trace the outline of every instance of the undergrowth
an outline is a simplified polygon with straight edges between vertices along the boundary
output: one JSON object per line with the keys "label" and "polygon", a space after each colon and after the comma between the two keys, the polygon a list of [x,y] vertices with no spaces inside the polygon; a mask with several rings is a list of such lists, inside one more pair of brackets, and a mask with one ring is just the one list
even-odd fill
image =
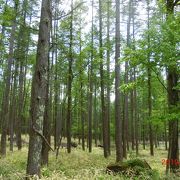
{"label": "undergrowth", "polygon": [[[115,162],[115,151],[112,151],[111,155],[107,160],[103,156],[103,150],[95,146],[92,153],[88,153],[87,151],[83,151],[79,148],[73,149],[71,154],[68,154],[65,149],[61,149],[58,158],[56,159],[54,151],[50,153],[49,163],[49,167],[42,167],[41,174],[42,174],[41,179],[48,180],[94,180],[92,179],[102,180],[106,179],[109,180],[130,179],[135,180],[144,179],[151,180],[153,176],[153,180],[164,179],[165,166],[162,165],[162,159],[165,159],[167,154],[166,151],[160,149],[155,151],[155,156],[151,157],[148,150],[140,150],[140,154],[138,158],[145,159],[149,164],[153,170],[151,173],[142,171],[139,177],[130,177],[125,175],[119,174],[115,176],[111,174],[106,174],[106,168],[108,164]],[[25,147],[20,151],[16,150],[12,153],[13,152],[8,152],[6,158],[0,158],[0,179],[7,180],[17,180],[24,179],[25,175],[26,168],[27,154],[27,147]],[[134,152],[130,152],[128,158],[131,159],[135,158]],[[172,175],[169,175],[168,179],[173,179]],[[152,177],[148,175],[154,173]]]}

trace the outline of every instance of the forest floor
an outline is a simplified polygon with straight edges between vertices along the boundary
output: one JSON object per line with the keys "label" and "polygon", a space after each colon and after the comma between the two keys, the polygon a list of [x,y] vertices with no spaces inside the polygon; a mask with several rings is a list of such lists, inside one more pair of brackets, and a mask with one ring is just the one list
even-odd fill
{"label": "forest floor", "polygon": [[[108,179],[106,180],[133,179],[131,180],[138,179],[136,180],[143,179],[147,179],[151,180],[152,178],[145,174],[140,177],[136,178],[135,177],[131,178],[127,178],[122,175],[118,175],[114,176],[112,175],[106,174],[106,166],[115,162],[115,151],[112,150],[111,156],[107,160],[103,156],[103,149],[99,147],[93,147],[92,153],[88,153],[88,151],[82,151],[80,146],[76,148],[72,148],[72,153],[68,154],[65,148],[60,150],[58,158],[56,160],[56,154],[53,152],[50,153],[49,167],[42,167],[42,179],[57,180],[91,180],[95,179],[100,180]],[[6,158],[0,158],[0,179],[6,180],[17,180],[24,179],[26,167],[28,147],[24,147],[20,152],[15,148],[13,153],[8,151]],[[167,151],[164,150],[164,147],[162,147],[155,149],[155,154],[152,158],[149,153],[149,149],[144,150],[140,148],[140,153],[138,158],[146,160],[151,167],[157,174],[152,180],[165,179],[165,169],[165,165],[162,165],[162,160],[167,158]],[[128,155],[128,159],[132,159],[135,158],[135,152],[130,152]],[[179,179],[170,175],[166,179]]]}

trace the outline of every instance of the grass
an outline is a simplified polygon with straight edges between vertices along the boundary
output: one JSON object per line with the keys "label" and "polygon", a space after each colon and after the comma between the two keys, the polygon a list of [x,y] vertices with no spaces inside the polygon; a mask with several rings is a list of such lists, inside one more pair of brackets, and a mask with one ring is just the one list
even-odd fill
{"label": "grass", "polygon": [[[93,152],[89,153],[86,151],[82,151],[80,148],[72,149],[72,154],[68,154],[65,149],[61,149],[57,160],[55,157],[55,153],[51,152],[50,154],[49,165],[48,167],[42,167],[42,179],[46,180],[93,180],[91,179],[101,180],[108,179],[106,180],[131,179],[121,175],[114,176],[112,175],[106,174],[105,170],[107,165],[115,162],[115,151],[112,151],[112,155],[106,160],[103,156],[103,150],[97,147],[93,147]],[[0,158],[0,179],[6,180],[18,180],[23,179],[25,175],[27,156],[27,152],[28,150],[26,146],[20,151],[16,150],[12,153],[13,152],[8,152],[6,158]],[[166,159],[167,155],[166,151],[162,149],[155,149],[155,156],[151,157],[149,153],[149,149],[145,150],[141,149],[140,150],[139,158],[144,159],[149,163],[151,167],[157,171],[156,175],[154,179],[165,179],[165,166],[162,165],[162,159]],[[135,158],[135,152],[130,152],[128,155],[128,159],[132,159]],[[153,178],[146,175],[147,174],[142,174],[141,178],[136,179],[151,179]],[[167,179],[172,179],[174,178],[169,176]],[[135,178],[131,178],[134,180]]]}

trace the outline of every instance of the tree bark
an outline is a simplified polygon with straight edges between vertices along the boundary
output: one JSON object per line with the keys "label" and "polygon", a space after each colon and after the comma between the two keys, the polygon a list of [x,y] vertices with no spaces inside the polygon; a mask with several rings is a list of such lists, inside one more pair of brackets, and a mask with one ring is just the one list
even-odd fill
{"label": "tree bark", "polygon": [[[50,135],[51,131],[50,133],[51,127],[51,123],[50,110],[51,112],[50,102],[49,91],[50,85],[49,87],[50,79],[50,71],[49,73],[50,62],[48,58],[48,70],[46,89],[46,95],[45,104],[45,108],[43,123],[43,135],[50,145],[50,139],[51,133]],[[49,147],[45,141],[43,141],[42,146],[42,153],[41,151],[42,157],[41,164],[44,165],[48,165],[49,149]]]}
{"label": "tree bark", "polygon": [[48,64],[49,42],[50,36],[51,12],[51,1],[49,0],[42,0],[41,10],[41,14],[39,30],[39,35],[36,60],[35,71],[33,77],[31,95],[30,121],[30,134],[29,147],[28,156],[27,167],[26,171],[29,176],[36,175],[40,176],[41,158],[42,142],[42,138],[41,136],[43,132],[43,119],[45,110],[46,94],[48,74]]}

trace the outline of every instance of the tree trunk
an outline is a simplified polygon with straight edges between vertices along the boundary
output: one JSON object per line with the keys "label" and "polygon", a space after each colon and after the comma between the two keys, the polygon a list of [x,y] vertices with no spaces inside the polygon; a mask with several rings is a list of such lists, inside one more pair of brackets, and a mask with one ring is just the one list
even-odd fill
{"label": "tree trunk", "polygon": [[27,170],[27,174],[31,176],[32,175],[36,175],[40,176],[41,158],[42,143],[43,123],[43,119],[45,110],[46,94],[48,74],[48,63],[49,43],[50,35],[51,13],[51,1],[49,0],[42,0],[41,13],[40,23],[39,30],[39,36],[37,49],[37,53],[35,71],[33,78],[31,94],[31,99],[30,120],[30,132],[29,149],[28,153]]}
{"label": "tree trunk", "polygon": [[[173,113],[177,107],[179,101],[178,90],[173,87],[176,87],[178,84],[178,74],[177,67],[179,66],[173,66],[169,65],[167,71],[167,83],[168,97],[168,101],[169,113]],[[178,163],[179,161],[179,156],[178,137],[178,119],[174,119],[169,121],[169,144],[168,155],[168,159],[172,159],[177,161]],[[176,5],[175,2],[178,3],[178,1],[171,0],[167,0],[166,8],[167,10],[167,21],[174,13],[174,6]],[[170,169],[171,172],[175,172],[179,167],[179,164],[171,163],[166,165],[166,171],[167,173]],[[173,37],[170,41],[171,46],[174,47]]]}
{"label": "tree trunk", "polygon": [[[134,150],[135,142],[135,130],[134,115],[134,90],[131,90],[130,95],[130,104],[131,102],[130,106],[131,110],[130,108],[131,116],[131,136],[132,150]],[[131,69],[130,76],[130,81],[133,82],[133,72]]]}
{"label": "tree trunk", "polygon": [[100,73],[101,81],[100,79],[101,93],[101,101],[102,115],[102,119],[103,135],[103,142],[104,152],[104,156],[106,159],[109,155],[108,149],[108,125],[107,110],[105,98],[105,89],[104,84],[105,86],[104,79],[103,58],[103,53],[102,46],[103,48],[102,39],[102,2],[103,1],[99,0],[99,49],[100,65]]}
{"label": "tree trunk", "polygon": [[[13,151],[14,135],[14,130],[17,114],[16,108],[17,104],[16,94],[17,90],[17,81],[18,69],[18,65],[16,61],[15,64],[15,69],[13,75],[12,74],[13,78],[12,76],[13,85],[11,85],[11,95],[12,99],[11,97],[10,110],[9,123],[10,139],[10,151]],[[16,140],[17,142],[17,138],[16,136]]]}
{"label": "tree trunk", "polygon": [[[124,129],[123,133],[124,135],[123,148],[123,155],[126,159],[127,157],[127,146],[126,148],[128,141],[128,118],[129,120],[128,113],[129,113],[128,110],[128,92],[125,92],[124,107],[124,124],[123,131]],[[131,0],[129,0],[129,12],[127,26],[127,47],[130,47],[130,27],[132,12],[131,4]],[[129,63],[127,60],[125,63],[125,84],[128,84],[128,75]]]}
{"label": "tree trunk", "polygon": [[[138,133],[139,129],[137,128],[139,128],[138,123],[139,119],[138,110],[137,98],[137,94],[136,87],[134,89],[134,114],[135,128],[135,138],[136,152],[136,156],[138,156],[139,150],[138,137]],[[134,80],[136,83],[136,69],[134,66]]]}
{"label": "tree trunk", "polygon": [[[152,92],[151,81],[151,76],[150,61],[150,52],[148,52],[148,57],[147,55],[148,61],[148,66],[147,70],[148,78],[148,110],[149,126],[149,133],[150,149],[150,155],[153,156],[154,156],[153,139],[153,132],[151,120],[152,110],[152,94],[151,90]],[[147,7],[148,5],[147,10],[148,12],[147,11],[148,15],[148,31],[150,27],[149,19],[150,17],[149,18],[150,14],[149,13],[150,13],[149,0],[147,0]],[[148,51],[151,51],[149,50],[150,46],[150,37],[148,33]]]}
{"label": "tree trunk", "polygon": [[110,82],[111,84],[110,79],[110,12],[111,2],[108,2],[107,5],[107,113],[108,129],[108,153],[111,154],[110,147],[111,146],[110,143],[110,119],[111,121],[110,117],[111,119],[110,108],[110,94],[111,86]]}
{"label": "tree trunk", "polygon": [[167,143],[168,145],[167,141],[168,137],[167,139],[167,126],[165,121],[164,124],[164,136],[165,146],[165,150],[169,150],[168,149]]}
{"label": "tree trunk", "polygon": [[84,152],[85,148],[85,128],[84,125],[85,127],[84,113],[84,108],[83,110],[84,107],[83,96],[84,98],[83,93],[83,84],[81,81],[81,100],[80,104],[81,118],[81,130],[82,144],[82,148]]}
{"label": "tree trunk", "polygon": [[97,145],[98,135],[98,122],[97,113],[98,115],[97,110],[97,95],[96,82],[93,83],[95,84],[94,91],[95,91],[94,94],[95,92],[94,97],[94,137],[95,145],[97,148],[98,143]]}
{"label": "tree trunk", "polygon": [[120,98],[120,89],[119,91],[120,83],[120,66],[119,62],[120,54],[120,0],[116,0],[116,24],[115,41],[115,132],[116,150],[116,161],[118,162],[122,162],[123,158],[122,138],[122,122],[121,115]]}
{"label": "tree trunk", "polygon": [[88,145],[89,151],[90,152],[92,152],[92,101],[93,95],[92,97],[93,91],[93,83],[92,79],[93,75],[93,63],[94,55],[93,51],[94,45],[94,37],[93,32],[94,34],[93,30],[94,32],[93,25],[93,15],[94,15],[93,11],[93,7],[94,1],[92,0],[92,19],[91,40],[91,62],[88,64],[90,64],[88,69],[89,73],[89,84],[88,101],[88,136],[89,140],[88,138],[89,147]]}
{"label": "tree trunk", "polygon": [[72,81],[73,75],[72,70],[73,56],[72,51],[73,35],[73,28],[72,30],[73,26],[73,0],[71,0],[71,12],[70,29],[70,37],[69,56],[68,79],[68,84],[67,95],[68,99],[67,116],[66,128],[67,134],[67,150],[69,154],[71,151],[71,125],[72,111],[71,113],[72,107]]}

